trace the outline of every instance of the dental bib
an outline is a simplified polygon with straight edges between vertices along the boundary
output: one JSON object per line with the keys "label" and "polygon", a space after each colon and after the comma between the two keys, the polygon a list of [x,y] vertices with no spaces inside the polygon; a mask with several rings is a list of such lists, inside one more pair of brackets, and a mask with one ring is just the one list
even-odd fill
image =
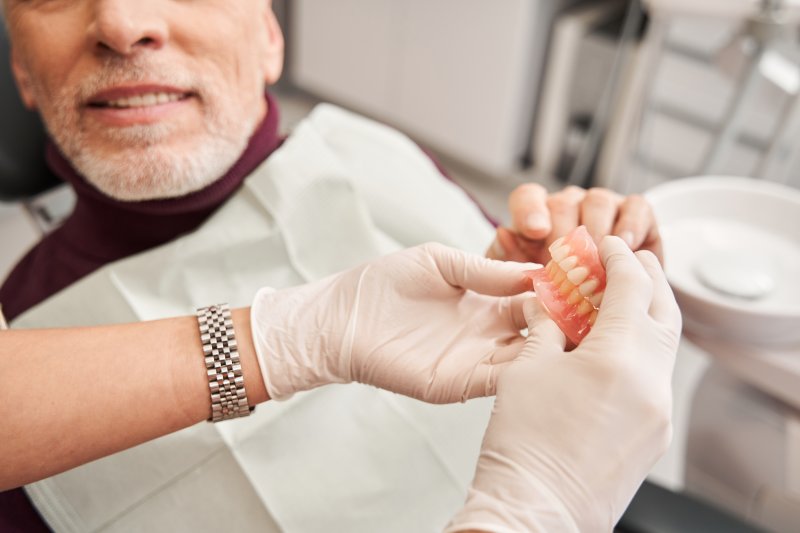
{"label": "dental bib", "polygon": [[[205,422],[25,487],[43,517],[55,531],[226,531],[347,532],[440,531],[463,502],[475,466],[492,399],[473,400],[465,404],[434,406],[360,384],[328,386],[296,395],[288,401],[263,403],[250,417],[214,425]],[[260,286],[285,287],[312,281],[375,257],[430,240],[482,254],[493,237],[493,229],[464,191],[443,178],[428,157],[409,139],[387,127],[329,105],[320,105],[300,124],[286,142],[246,180],[241,190],[197,231],[161,247],[106,266],[18,318],[15,328],[84,326],[136,321],[191,314],[196,307],[219,301],[246,307]]]}

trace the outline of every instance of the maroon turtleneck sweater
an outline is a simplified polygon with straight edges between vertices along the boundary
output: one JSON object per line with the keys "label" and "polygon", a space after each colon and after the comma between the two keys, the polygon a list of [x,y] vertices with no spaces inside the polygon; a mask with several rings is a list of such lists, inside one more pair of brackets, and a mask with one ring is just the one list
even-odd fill
{"label": "maroon turtleneck sweater", "polygon": [[[281,145],[283,139],[278,134],[279,114],[275,100],[267,93],[267,115],[254,133],[241,157],[224,176],[205,189],[178,198],[137,202],[123,202],[112,199],[100,192],[80,176],[52,143],[46,148],[46,161],[54,173],[72,185],[78,195],[74,210],[64,224],[43,239],[16,265],[0,289],[0,302],[7,317],[11,319],[106,264],[163,244],[195,229],[203,222],[235,192],[250,173]],[[50,531],[22,489],[0,492],[0,533],[29,532]]]}

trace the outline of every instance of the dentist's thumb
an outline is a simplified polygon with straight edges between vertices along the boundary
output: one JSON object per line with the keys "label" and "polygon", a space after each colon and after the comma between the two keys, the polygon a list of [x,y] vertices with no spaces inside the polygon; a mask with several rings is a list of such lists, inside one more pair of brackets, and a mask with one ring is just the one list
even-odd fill
{"label": "dentist's thumb", "polygon": [[526,340],[525,355],[535,356],[545,352],[563,352],[566,345],[566,337],[555,322],[550,317],[538,299],[533,297],[525,301],[523,308],[523,312],[528,328],[528,339]]}

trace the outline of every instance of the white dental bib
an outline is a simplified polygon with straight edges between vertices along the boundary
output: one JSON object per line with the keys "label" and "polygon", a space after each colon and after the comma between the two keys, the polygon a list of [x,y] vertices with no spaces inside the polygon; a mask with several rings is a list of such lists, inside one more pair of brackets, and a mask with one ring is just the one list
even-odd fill
{"label": "white dental bib", "polygon": [[[465,499],[491,406],[490,398],[461,405],[433,406],[364,385],[331,385],[293,397],[290,401],[262,404],[251,417],[215,425],[203,423],[25,487],[48,524],[56,531],[200,531],[375,532],[440,531]],[[330,105],[320,105],[299,125],[284,145],[248,177],[241,190],[196,232],[153,250],[104,267],[18,318],[14,328],[55,327],[128,322],[191,314],[195,307],[225,300],[233,306],[247,306],[260,286],[285,287],[311,281],[383,254],[430,240],[482,254],[492,238],[494,231],[464,192],[443,177],[415,144],[398,132]]]}

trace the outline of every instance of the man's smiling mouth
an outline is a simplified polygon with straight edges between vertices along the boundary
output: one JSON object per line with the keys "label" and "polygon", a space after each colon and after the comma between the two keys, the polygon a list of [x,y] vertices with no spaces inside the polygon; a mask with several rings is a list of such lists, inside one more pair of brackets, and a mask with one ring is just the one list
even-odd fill
{"label": "man's smiling mouth", "polygon": [[190,97],[191,93],[182,94],[176,93],[156,92],[128,97],[114,99],[114,100],[90,102],[88,106],[102,108],[130,108],[151,107],[157,105],[161,105],[186,99]]}
{"label": "man's smiling mouth", "polygon": [[133,85],[112,87],[98,92],[89,98],[86,105],[91,108],[120,109],[141,109],[165,105],[186,100],[196,95],[196,93],[178,88],[160,84],[147,83]]}

